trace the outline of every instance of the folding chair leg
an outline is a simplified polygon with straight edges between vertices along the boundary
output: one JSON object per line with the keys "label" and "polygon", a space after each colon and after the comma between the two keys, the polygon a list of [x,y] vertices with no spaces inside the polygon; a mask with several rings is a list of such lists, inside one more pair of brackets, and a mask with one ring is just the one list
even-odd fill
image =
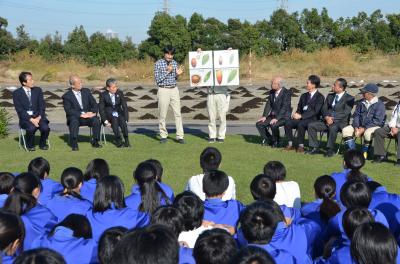
{"label": "folding chair leg", "polygon": [[101,138],[104,144],[105,146],[106,144],[106,137],[105,132],[105,128],[102,124],[101,129]]}
{"label": "folding chair leg", "polygon": [[22,143],[24,143],[19,145],[22,146],[23,146],[24,150],[27,151],[28,151],[26,144],[25,136],[24,134],[24,130],[22,129],[20,129],[20,138],[22,139]]}

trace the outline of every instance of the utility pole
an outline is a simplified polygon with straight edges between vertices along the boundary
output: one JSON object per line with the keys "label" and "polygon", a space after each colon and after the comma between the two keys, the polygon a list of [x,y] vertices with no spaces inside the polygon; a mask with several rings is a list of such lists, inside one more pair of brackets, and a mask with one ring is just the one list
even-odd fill
{"label": "utility pole", "polygon": [[163,8],[163,12],[166,14],[169,14],[170,11],[169,2],[168,0],[164,0]]}
{"label": "utility pole", "polygon": [[280,4],[279,8],[286,11],[287,13],[288,11],[288,0],[278,0],[278,1]]}

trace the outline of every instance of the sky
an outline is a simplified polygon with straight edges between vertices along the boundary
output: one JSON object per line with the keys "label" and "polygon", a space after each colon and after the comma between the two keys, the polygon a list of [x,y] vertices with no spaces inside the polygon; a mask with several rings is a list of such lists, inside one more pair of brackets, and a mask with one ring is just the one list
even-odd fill
{"label": "sky", "polygon": [[[147,38],[147,31],[155,12],[163,10],[164,0],[30,0],[0,0],[0,17],[6,18],[9,24],[7,29],[15,35],[15,30],[17,26],[24,24],[27,32],[35,39],[41,39],[47,34],[59,31],[64,41],[75,26],[83,25],[88,35],[98,31],[104,33],[109,29],[117,33],[122,40],[129,35],[136,44]],[[246,20],[252,23],[264,19],[268,19],[274,10],[280,6],[280,2],[275,0],[168,0],[170,15],[182,15],[189,19],[194,12],[202,14],[204,18],[214,17],[224,22],[229,18],[238,18],[242,21]],[[288,0],[288,12],[301,11],[306,8],[315,8],[319,10],[326,7],[330,16],[334,18],[355,16],[358,12],[363,11],[369,14],[380,8],[383,14],[400,13],[400,0]]]}

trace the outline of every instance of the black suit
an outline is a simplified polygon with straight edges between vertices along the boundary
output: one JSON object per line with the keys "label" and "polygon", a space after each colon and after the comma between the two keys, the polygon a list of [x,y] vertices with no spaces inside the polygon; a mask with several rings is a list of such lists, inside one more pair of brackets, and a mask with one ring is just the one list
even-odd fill
{"label": "black suit", "polygon": [[[27,147],[30,148],[34,147],[34,135],[37,129],[39,129],[41,133],[40,141],[39,145],[42,147],[46,146],[46,141],[48,137],[50,129],[48,125],[49,122],[46,117],[45,110],[45,103],[42,91],[40,87],[33,87],[31,90],[31,101],[25,92],[24,88],[21,87],[13,92],[13,100],[14,106],[18,115],[19,120],[19,124],[21,128],[26,130]],[[35,118],[41,116],[39,123],[39,127],[35,127],[30,121],[31,118]],[[32,111],[32,114],[27,112]]]}
{"label": "black suit", "polygon": [[[99,111],[103,125],[106,120],[111,124],[114,134],[119,141],[120,139],[120,135],[119,126],[125,139],[129,138],[128,137],[128,132],[127,123],[129,120],[129,114],[126,101],[122,91],[118,90],[115,94],[115,103],[113,104],[109,91],[106,91],[100,94],[99,103]],[[118,113],[117,117],[112,114],[114,113]]]}
{"label": "black suit", "polygon": [[[279,138],[279,127],[284,125],[286,121],[290,118],[291,112],[291,92],[285,88],[281,88],[281,90],[276,98],[275,90],[271,90],[264,109],[263,116],[267,119],[263,122],[257,122],[256,126],[262,138],[270,144],[274,144],[278,142]],[[272,119],[276,119],[279,121],[273,125],[269,124]],[[269,126],[272,131],[272,137],[268,130]]]}
{"label": "black suit", "polygon": [[332,151],[334,150],[334,145],[336,141],[337,135],[343,128],[349,124],[352,109],[354,105],[354,97],[345,92],[338,102],[332,107],[336,94],[331,92],[326,98],[322,110],[322,116],[325,120],[325,117],[329,116],[334,118],[334,123],[328,126],[324,120],[314,122],[309,124],[308,128],[309,142],[309,146],[313,148],[318,148],[317,131],[328,131],[328,137],[327,148]]}
{"label": "black suit", "polygon": [[305,137],[305,133],[307,129],[309,123],[319,120],[324,102],[324,96],[317,90],[314,95],[310,98],[311,93],[307,92],[302,94],[299,101],[296,113],[301,114],[301,119],[289,119],[285,124],[285,134],[288,141],[293,141],[293,136],[292,129],[297,127],[298,144],[304,144]]}
{"label": "black suit", "polygon": [[100,137],[100,122],[99,117],[95,116],[91,118],[80,118],[81,114],[85,112],[89,112],[98,113],[98,106],[96,101],[89,89],[85,88],[81,88],[82,108],[80,105],[72,89],[70,89],[62,96],[64,109],[66,113],[67,123],[69,127],[71,140],[71,146],[76,148],[77,144],[77,140],[80,126],[87,126],[92,127],[93,131],[93,138],[92,142],[98,142]]}

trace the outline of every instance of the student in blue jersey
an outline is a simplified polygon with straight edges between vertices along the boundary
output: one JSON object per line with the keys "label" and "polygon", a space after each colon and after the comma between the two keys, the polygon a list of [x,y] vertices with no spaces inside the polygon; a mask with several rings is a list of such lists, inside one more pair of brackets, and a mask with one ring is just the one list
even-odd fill
{"label": "student in blue jersey", "polygon": [[14,175],[8,172],[0,172],[0,208],[3,207],[4,204],[13,187]]}
{"label": "student in blue jersey", "polygon": [[40,248],[38,249],[34,249],[23,252],[21,255],[16,258],[13,264],[40,264],[38,263],[45,264],[67,264],[62,255],[55,251],[50,249],[44,248]]}
{"label": "student in blue jersey", "polygon": [[[343,186],[340,195],[344,208],[336,215],[329,220],[327,232],[328,237],[337,236],[341,237],[343,239],[348,239],[344,231],[342,223],[343,215],[345,211],[345,208],[357,207],[366,208],[368,209],[370,204],[372,195],[367,185],[363,182],[351,181],[347,181]],[[369,209],[376,222],[380,222],[386,226],[389,227],[387,220],[383,214],[383,213],[378,210],[374,209],[373,210]]]}
{"label": "student in blue jersey", "polygon": [[237,254],[233,257],[231,263],[234,264],[276,264],[276,263],[272,256],[265,250],[259,247],[255,246],[249,246],[239,250]]}
{"label": "student in blue jersey", "polygon": [[128,230],[127,228],[123,227],[113,227],[104,231],[99,240],[98,247],[98,260],[99,264],[107,264],[111,263],[111,258],[114,250],[119,241],[121,240],[123,236]]}
{"label": "student in blue jersey", "polygon": [[88,165],[84,174],[84,182],[81,188],[81,196],[85,199],[90,200],[88,201],[93,202],[94,198],[94,195],[98,181],[104,177],[110,175],[110,171],[108,163],[103,159],[97,158],[91,161],[90,161]]}
{"label": "student in blue jersey", "polygon": [[19,250],[22,248],[25,232],[24,225],[20,217],[12,213],[7,212],[3,211],[0,211],[0,244],[1,256],[0,263],[7,264],[11,264]]}
{"label": "student in blue jersey", "polygon": [[113,253],[112,259],[110,263],[121,264],[177,264],[179,260],[179,245],[175,235],[166,227],[158,225],[153,225],[148,227],[134,230],[125,235],[117,245]]}
{"label": "student in blue jersey", "polygon": [[[174,192],[172,188],[166,184],[162,182],[163,170],[163,168],[160,162],[160,161],[154,159],[150,159],[145,161],[145,162],[152,164],[156,170],[156,178],[157,182],[160,186],[160,187],[165,193],[170,200],[171,201],[175,200],[174,199]],[[132,194],[140,195],[140,188],[138,184],[134,184],[131,190]]]}
{"label": "student in blue jersey", "polygon": [[[164,226],[173,232],[177,240],[179,235],[182,231],[184,227],[184,218],[180,211],[176,208],[172,206],[162,206],[157,209],[151,216],[151,225],[160,225]],[[180,244],[179,253],[179,264],[195,264],[195,261],[192,255],[193,254],[193,250],[185,245]]]}
{"label": "student in blue jersey", "polygon": [[[269,176],[262,174],[258,174],[252,181],[250,185],[250,190],[254,200],[258,200],[260,201],[268,199],[273,200],[276,194],[276,185],[274,181]],[[300,209],[288,207],[285,205],[279,205],[285,217],[289,223],[301,217]]]}
{"label": "student in blue jersey", "polygon": [[31,173],[22,173],[16,177],[13,184],[13,190],[6,201],[3,208],[5,211],[9,211],[21,216],[23,222],[25,227],[25,236],[23,248],[26,250],[31,248],[31,244],[34,239],[43,234],[50,231],[57,223],[57,218],[53,215],[49,209],[38,203],[37,199],[39,197],[41,186],[41,181],[37,176]]}
{"label": "student in blue jersey", "polygon": [[400,263],[399,249],[395,239],[389,230],[385,226],[380,223],[365,223],[360,226],[355,230],[351,244],[351,255],[357,264],[381,264],[383,263],[388,264],[396,264]]}
{"label": "student in blue jersey", "polygon": [[204,202],[204,206],[205,210],[204,219],[205,220],[213,222],[217,224],[227,225],[235,228],[239,219],[240,214],[244,207],[242,203],[236,200],[232,200],[224,201],[222,199],[228,187],[229,183],[228,177],[225,172],[218,170],[213,170],[205,173],[203,180],[203,190],[206,195],[206,199]]}
{"label": "student in blue jersey", "polygon": [[365,223],[371,223],[375,221],[372,215],[368,209],[364,208],[357,207],[353,207],[346,210],[343,216],[343,227],[347,237],[349,238],[349,240],[345,239],[346,240],[340,239],[335,241],[333,249],[331,251],[331,255],[326,260],[322,259],[317,260],[315,264],[324,264],[322,263],[331,264],[350,264],[355,263],[351,256],[350,249],[350,244],[353,237],[354,232],[357,227]]}
{"label": "student in blue jersey", "polygon": [[80,194],[80,190],[82,186],[83,180],[83,174],[81,170],[77,168],[73,167],[69,167],[62,172],[61,178],[61,182],[63,186],[64,190],[58,194],[53,197],[47,204],[47,206],[58,219],[60,223],[64,218],[70,214],[74,213],[75,214],[86,215],[88,211],[93,207],[90,201],[84,199]]}
{"label": "student in blue jersey", "polygon": [[133,173],[133,175],[139,187],[139,193],[133,193],[125,199],[126,205],[131,208],[143,212],[151,214],[161,205],[171,204],[172,200],[168,196],[162,187],[158,182],[156,177],[157,173],[156,167],[151,163],[145,162],[141,162],[137,167]]}
{"label": "student in blue jersey", "polygon": [[222,229],[216,228],[215,229],[204,231],[199,237],[196,242],[195,246],[193,250],[193,256],[197,264],[229,264],[231,259],[237,252],[237,246],[235,241],[231,235],[226,231]]}
{"label": "student in blue jersey", "polygon": [[361,172],[361,170],[365,164],[365,158],[361,151],[355,150],[349,150],[344,153],[343,158],[343,164],[344,170],[341,172],[331,174],[332,178],[336,181],[336,196],[335,198],[338,203],[341,203],[340,193],[343,185],[346,181],[361,181],[366,182],[372,180],[368,176]]}
{"label": "student in blue jersey", "polygon": [[93,232],[93,237],[97,242],[103,232],[110,227],[121,226],[125,227],[129,229],[137,227],[141,227],[147,225],[149,221],[149,216],[145,213],[126,207],[124,199],[124,186],[121,180],[116,176],[105,176],[97,184],[92,211],[87,214],[88,219],[91,224]]}
{"label": "student in blue jersey", "polygon": [[247,207],[241,214],[240,221],[241,231],[248,245],[261,247],[271,254],[277,263],[311,263],[311,259],[307,252],[311,250],[311,244],[307,237],[309,235],[312,237],[316,236],[312,232],[308,233],[301,227],[294,224],[287,226],[285,222],[282,212],[276,211],[280,209],[277,205],[275,208],[272,204],[276,202],[270,201],[270,202],[265,201],[261,202],[255,202]]}
{"label": "student in blue jersey", "polygon": [[67,263],[82,264],[92,263],[97,260],[97,250],[95,241],[92,238],[92,230],[89,222],[85,216],[76,214],[71,214],[53,228],[51,232],[36,239],[32,244],[32,248],[49,248],[58,252],[63,256]]}
{"label": "student in blue jersey", "polygon": [[30,162],[28,166],[28,172],[34,174],[40,178],[42,187],[40,195],[38,200],[41,205],[46,205],[49,200],[55,195],[63,190],[61,184],[49,178],[50,169],[50,165],[48,161],[42,157],[37,157]]}

